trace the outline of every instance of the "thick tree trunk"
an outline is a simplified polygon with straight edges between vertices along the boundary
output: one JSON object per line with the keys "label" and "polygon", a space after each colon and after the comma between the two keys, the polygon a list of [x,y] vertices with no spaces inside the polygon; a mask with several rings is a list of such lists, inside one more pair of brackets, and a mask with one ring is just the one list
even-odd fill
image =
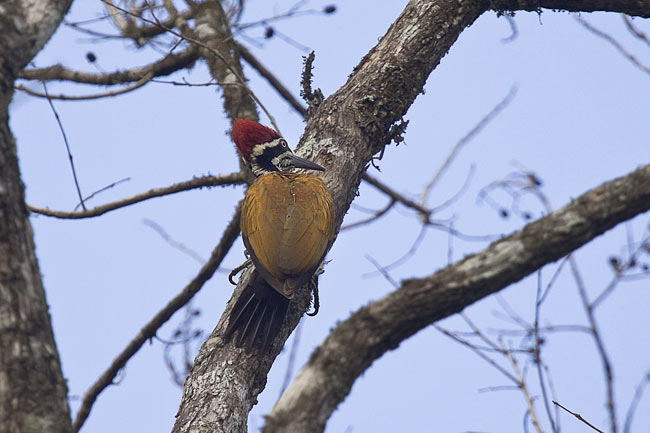
{"label": "thick tree trunk", "polygon": [[24,186],[20,177],[15,142],[9,128],[8,107],[12,97],[14,81],[18,73],[43,46],[56,29],[70,5],[70,1],[13,1],[3,2],[0,12],[0,247],[0,433],[48,432],[65,433],[72,431],[67,396],[67,389],[54,339],[43,286],[34,248],[33,235],[24,199]]}

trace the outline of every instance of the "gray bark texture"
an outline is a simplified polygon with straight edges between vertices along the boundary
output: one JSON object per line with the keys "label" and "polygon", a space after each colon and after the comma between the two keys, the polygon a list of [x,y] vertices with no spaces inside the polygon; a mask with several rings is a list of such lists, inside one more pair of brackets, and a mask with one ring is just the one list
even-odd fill
{"label": "gray bark texture", "polygon": [[586,193],[557,211],[494,243],[484,250],[457,263],[446,267],[425,278],[417,278],[403,281],[401,287],[385,297],[360,309],[335,328],[317,350],[276,404],[267,418],[263,433],[315,432],[323,430],[330,415],[349,393],[355,381],[372,363],[386,352],[395,349],[406,338],[437,321],[459,312],[471,304],[516,282],[545,265],[563,257],[619,223],[650,209],[650,164],[623,177],[604,184]]}
{"label": "gray bark texture", "polygon": [[67,396],[67,385],[62,373],[38,264],[35,254],[33,236],[24,199],[24,186],[20,177],[15,142],[9,129],[8,106],[12,98],[14,81],[20,71],[40,50],[57,28],[70,5],[71,0],[10,0],[0,3],[0,433],[64,433],[72,431]]}
{"label": "gray bark texture", "polygon": [[[428,278],[410,280],[392,294],[362,309],[337,327],[286,392],[268,417],[264,432],[322,432],[331,413],[348,394],[353,383],[375,359],[430,323],[459,311],[479,299],[525,277],[547,263],[557,260],[617,224],[650,208],[650,167],[644,167],[631,174],[595,189],[553,214],[494,244],[484,251],[440,271]],[[372,158],[399,134],[402,118],[423,88],[428,77],[462,32],[486,11],[535,11],[546,8],[588,12],[601,10],[650,17],[650,1],[542,1],[412,0],[381,40],[361,61],[351,74],[346,84],[312,111],[296,153],[328,168],[322,175],[334,199],[339,226],[355,195],[361,178]],[[292,302],[281,334],[267,353],[247,353],[224,342],[222,338],[230,309],[249,276],[245,273],[219,323],[200,350],[185,387],[173,432],[246,432],[248,414],[265,385],[267,373],[285,341],[309,306],[310,294],[306,288],[298,292]]]}

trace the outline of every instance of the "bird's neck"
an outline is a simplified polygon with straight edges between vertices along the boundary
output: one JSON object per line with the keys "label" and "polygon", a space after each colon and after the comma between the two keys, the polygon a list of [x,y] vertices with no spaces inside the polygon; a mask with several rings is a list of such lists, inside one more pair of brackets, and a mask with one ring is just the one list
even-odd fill
{"label": "bird's neck", "polygon": [[265,175],[275,173],[283,173],[277,170],[270,170],[261,166],[260,165],[256,163],[252,163],[251,165],[251,169],[255,177],[259,177]]}

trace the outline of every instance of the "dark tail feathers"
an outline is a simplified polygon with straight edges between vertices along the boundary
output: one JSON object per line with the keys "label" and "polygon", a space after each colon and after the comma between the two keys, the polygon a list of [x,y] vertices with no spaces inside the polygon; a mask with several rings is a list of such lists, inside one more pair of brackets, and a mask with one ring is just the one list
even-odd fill
{"label": "dark tail feathers", "polygon": [[246,352],[251,352],[254,345],[259,344],[264,352],[280,331],[290,301],[275,290],[255,271],[252,281],[243,291],[241,295],[237,300],[230,314],[228,326],[224,335],[225,341],[230,341],[237,332],[234,340],[237,347],[245,347]]}

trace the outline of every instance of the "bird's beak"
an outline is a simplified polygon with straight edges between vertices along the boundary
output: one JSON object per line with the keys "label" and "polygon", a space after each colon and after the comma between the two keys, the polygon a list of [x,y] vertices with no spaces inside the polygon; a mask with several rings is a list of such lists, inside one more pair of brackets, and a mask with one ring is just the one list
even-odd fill
{"label": "bird's beak", "polygon": [[299,168],[315,170],[321,171],[325,171],[325,168],[320,165],[306,159],[299,157],[294,154],[291,154],[289,162],[289,165],[294,168]]}

